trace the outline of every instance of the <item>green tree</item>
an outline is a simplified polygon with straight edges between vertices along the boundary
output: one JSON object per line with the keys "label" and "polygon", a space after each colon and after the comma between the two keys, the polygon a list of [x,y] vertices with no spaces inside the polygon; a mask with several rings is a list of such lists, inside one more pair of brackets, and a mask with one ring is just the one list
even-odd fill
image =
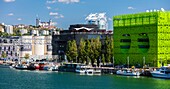
{"label": "green tree", "polygon": [[91,45],[90,40],[87,40],[85,48],[86,54],[85,53],[86,57],[85,55],[86,63],[87,64],[89,64],[90,60],[90,58],[91,52],[90,54],[91,49]]}
{"label": "green tree", "polygon": [[97,39],[91,39],[91,46],[90,53],[91,63],[93,66],[95,62],[96,63],[97,61],[97,66],[99,66],[99,61],[100,63],[99,59],[101,52],[101,42],[99,37],[95,38]]}
{"label": "green tree", "polygon": [[5,32],[2,32],[0,33],[1,35],[2,36],[6,37],[9,36],[9,34]]}
{"label": "green tree", "polygon": [[85,60],[86,53],[85,49],[86,45],[86,43],[83,38],[81,38],[79,48],[78,47],[79,51],[79,62],[80,60],[82,64],[83,63],[87,60]]}
{"label": "green tree", "polygon": [[27,59],[31,56],[27,53],[28,54],[25,54],[24,58]]}
{"label": "green tree", "polygon": [[105,62],[105,58],[104,54],[102,54],[101,61],[103,64],[103,66]]}
{"label": "green tree", "polygon": [[6,53],[2,52],[2,53],[1,57],[4,58],[8,57],[7,56]]}
{"label": "green tree", "polygon": [[71,54],[71,41],[68,41],[67,44],[67,48],[66,55],[69,62],[72,61]]}
{"label": "green tree", "polygon": [[96,43],[96,39],[92,39],[90,40],[91,44],[90,55],[89,54],[90,57],[92,66],[94,66],[94,64],[97,60],[96,59],[96,53],[94,52],[97,52],[96,46],[97,48]]}
{"label": "green tree", "polygon": [[21,34],[20,29],[23,29],[21,28],[14,28],[14,30],[13,35],[16,36],[21,36]]}
{"label": "green tree", "polygon": [[110,42],[111,54],[111,62],[113,63],[114,50],[114,46],[113,39],[114,38],[110,37]]}
{"label": "green tree", "polygon": [[101,42],[99,37],[98,36],[95,40],[95,48],[94,52],[95,58],[97,61],[97,66],[99,66],[100,60],[99,60],[101,53]]}
{"label": "green tree", "polygon": [[111,38],[107,36],[105,40],[105,60],[107,63],[111,62],[113,54],[113,52],[111,51],[113,51],[112,47],[114,46],[112,45],[113,43],[111,40]]}
{"label": "green tree", "polygon": [[77,58],[78,54],[77,49],[77,45],[75,40],[71,40],[73,41],[68,41],[67,51],[66,54],[69,60],[70,61],[77,62]]}

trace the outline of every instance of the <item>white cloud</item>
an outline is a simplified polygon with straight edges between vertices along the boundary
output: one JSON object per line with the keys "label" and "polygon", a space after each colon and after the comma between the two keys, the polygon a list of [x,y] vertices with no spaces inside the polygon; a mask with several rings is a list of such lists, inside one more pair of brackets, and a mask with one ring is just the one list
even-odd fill
{"label": "white cloud", "polygon": [[58,23],[57,22],[53,22],[52,25],[57,25]]}
{"label": "white cloud", "polygon": [[57,19],[60,18],[64,18],[64,16],[63,15],[58,13],[59,12],[50,12],[49,15],[51,16],[55,16],[53,17]]}
{"label": "white cloud", "polygon": [[57,12],[50,12],[49,15],[54,16],[59,15]]}
{"label": "white cloud", "polygon": [[61,14],[60,13],[60,18],[64,18],[65,17]]}
{"label": "white cloud", "polygon": [[79,0],[58,0],[58,2],[69,4],[70,3],[77,3],[81,1]]}
{"label": "white cloud", "polygon": [[47,0],[46,3],[51,4],[58,2],[55,0],[49,0],[51,1]]}
{"label": "white cloud", "polygon": [[112,21],[112,18],[108,18],[109,21]]}
{"label": "white cloud", "polygon": [[14,14],[13,13],[9,13],[8,16],[13,16]]}
{"label": "white cloud", "polygon": [[130,10],[134,10],[136,8],[129,6],[128,9]]}
{"label": "white cloud", "polygon": [[58,18],[63,18],[65,17],[61,14],[57,15],[53,18],[60,19]]}
{"label": "white cloud", "polygon": [[19,21],[23,19],[19,18],[16,20],[20,20]]}
{"label": "white cloud", "polygon": [[4,0],[4,2],[14,2],[16,0]]}
{"label": "white cloud", "polygon": [[50,9],[52,8],[49,6],[47,6],[48,11]]}

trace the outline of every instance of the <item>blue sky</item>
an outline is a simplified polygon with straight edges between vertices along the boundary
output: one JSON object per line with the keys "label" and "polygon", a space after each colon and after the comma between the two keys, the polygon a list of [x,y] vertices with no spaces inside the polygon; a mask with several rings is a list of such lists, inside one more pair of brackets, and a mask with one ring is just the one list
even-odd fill
{"label": "blue sky", "polygon": [[112,17],[116,15],[127,14],[133,13],[144,12],[147,10],[154,9],[160,10],[160,8],[164,8],[166,11],[170,10],[170,0],[0,0],[0,23],[2,23],[14,25],[18,24],[35,25],[35,21],[36,15],[43,21],[47,21],[51,19],[55,22],[57,27],[67,29],[69,26],[71,24],[86,23],[85,18],[85,17],[91,13],[100,13],[105,12],[108,18],[109,29],[113,29],[112,22]]}

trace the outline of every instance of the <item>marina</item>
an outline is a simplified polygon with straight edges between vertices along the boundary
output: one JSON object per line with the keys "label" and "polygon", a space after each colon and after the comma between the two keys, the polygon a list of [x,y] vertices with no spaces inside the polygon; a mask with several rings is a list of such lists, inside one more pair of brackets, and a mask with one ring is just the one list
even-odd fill
{"label": "marina", "polygon": [[0,75],[4,77],[0,77],[0,88],[3,89],[47,89],[145,89],[143,88],[152,89],[168,89],[170,88],[169,84],[170,80],[164,79],[155,78],[139,76],[127,76],[111,75],[105,74],[107,75],[97,76],[93,76],[83,75],[75,73],[67,72],[59,72],[43,71],[39,71],[35,70],[31,71],[27,70],[19,70],[7,68],[0,68],[1,73],[2,74]]}
{"label": "marina", "polygon": [[36,0],[1,0],[0,4],[2,7],[0,11],[0,68],[0,89],[170,89],[170,32],[170,10],[169,5],[170,1],[166,0],[165,1],[159,0],[124,0],[120,1],[108,0],[45,0],[40,1]]}
{"label": "marina", "polygon": [[20,70],[28,70],[45,71],[52,71],[67,72],[71,72],[80,74],[85,75],[95,75],[110,74],[114,74],[128,76],[142,76],[153,77],[153,74],[157,73],[158,76],[158,73],[159,72],[163,72],[159,74],[162,74],[164,76],[168,76],[169,74],[169,70],[166,70],[170,67],[164,67],[160,68],[160,71],[155,71],[157,69],[152,67],[148,68],[135,68],[133,65],[132,68],[122,68],[106,67],[94,67],[90,65],[87,65],[79,63],[61,63],[45,61],[39,62],[20,62],[5,61],[1,61],[0,64],[0,68],[10,68]]}

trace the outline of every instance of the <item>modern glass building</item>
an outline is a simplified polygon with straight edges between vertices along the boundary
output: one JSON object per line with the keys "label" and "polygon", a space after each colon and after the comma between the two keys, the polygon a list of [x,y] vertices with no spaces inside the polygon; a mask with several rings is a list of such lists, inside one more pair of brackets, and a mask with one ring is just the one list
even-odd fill
{"label": "modern glass building", "polygon": [[143,66],[144,65],[159,67],[164,65],[170,64],[170,12],[156,11],[158,12],[146,12],[134,14],[121,15],[113,17],[114,25],[114,56],[115,64],[120,65],[120,64],[139,65]]}

